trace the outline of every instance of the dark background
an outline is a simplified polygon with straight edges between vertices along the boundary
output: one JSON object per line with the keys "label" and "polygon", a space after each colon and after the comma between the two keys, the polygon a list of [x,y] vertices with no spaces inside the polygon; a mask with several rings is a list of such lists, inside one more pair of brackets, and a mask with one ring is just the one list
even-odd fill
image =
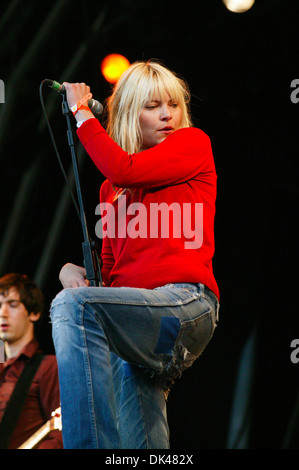
{"label": "dark background", "polygon": [[[82,265],[82,230],[57,161],[42,112],[39,90],[42,80],[48,78],[60,81],[83,81],[89,84],[96,99],[104,101],[110,92],[110,86],[100,74],[100,62],[108,53],[122,53],[132,62],[141,59],[157,58],[186,79],[191,89],[193,122],[211,137],[218,177],[218,195],[215,228],[216,246],[214,269],[221,293],[220,323],[208,348],[191,369],[178,381],[170,395],[168,408],[172,447],[176,449],[220,449],[227,448],[274,449],[299,448],[298,397],[299,364],[291,361],[291,341],[299,337],[297,298],[296,224],[298,191],[297,176],[299,106],[290,101],[292,79],[299,78],[298,63],[299,40],[298,29],[299,5],[297,1],[275,0],[257,0],[251,10],[243,14],[230,13],[219,0],[164,2],[134,0],[97,1],[62,0],[50,2],[2,0],[0,8],[0,78],[5,82],[5,103],[0,105],[1,212],[0,223],[0,276],[8,272],[24,272],[35,279],[45,294],[48,306],[61,287],[57,277],[61,266],[69,261]],[[89,230],[93,238],[97,218],[94,214],[103,177],[78,147],[83,195]],[[43,86],[42,93],[57,145],[66,171],[71,170],[71,159],[66,137],[66,123],[61,111],[61,96]],[[49,322],[47,314],[38,336],[46,352],[53,352]]]}

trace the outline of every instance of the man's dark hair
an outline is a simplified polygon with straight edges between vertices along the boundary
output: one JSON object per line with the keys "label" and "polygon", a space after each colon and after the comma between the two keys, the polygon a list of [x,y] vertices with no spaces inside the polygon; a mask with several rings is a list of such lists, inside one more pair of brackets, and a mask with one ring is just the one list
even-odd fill
{"label": "man's dark hair", "polygon": [[20,300],[28,311],[28,313],[43,313],[44,307],[44,297],[42,292],[37,286],[34,281],[24,274],[14,273],[9,273],[0,278],[0,293],[3,295],[7,295],[9,289],[13,288],[17,290],[20,296]]}

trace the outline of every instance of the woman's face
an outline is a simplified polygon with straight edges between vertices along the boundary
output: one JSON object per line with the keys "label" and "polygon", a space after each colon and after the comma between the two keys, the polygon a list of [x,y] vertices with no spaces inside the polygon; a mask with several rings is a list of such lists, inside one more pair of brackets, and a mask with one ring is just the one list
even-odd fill
{"label": "woman's face", "polygon": [[142,141],[141,150],[146,150],[160,143],[169,135],[179,128],[181,122],[182,112],[178,104],[171,99],[168,93],[165,93],[164,97],[155,96],[149,101],[145,105],[140,114],[139,121],[140,119],[140,126],[142,134]]}

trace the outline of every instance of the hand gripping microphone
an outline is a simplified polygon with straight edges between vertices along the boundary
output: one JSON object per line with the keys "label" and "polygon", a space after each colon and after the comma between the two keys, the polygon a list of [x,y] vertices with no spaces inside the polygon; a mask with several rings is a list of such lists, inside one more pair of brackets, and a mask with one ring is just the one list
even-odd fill
{"label": "hand gripping microphone", "polygon": [[[101,115],[103,112],[103,105],[98,101],[94,99],[90,99],[89,101],[88,99],[88,106],[93,114],[97,117]],[[45,79],[45,83],[52,89],[60,93],[65,93],[65,89],[64,85],[61,84],[56,81],[48,79]]]}

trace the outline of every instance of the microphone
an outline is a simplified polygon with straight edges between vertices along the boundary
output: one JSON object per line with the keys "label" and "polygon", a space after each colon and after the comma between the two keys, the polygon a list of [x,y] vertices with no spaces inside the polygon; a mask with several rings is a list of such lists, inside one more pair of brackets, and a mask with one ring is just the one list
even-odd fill
{"label": "microphone", "polygon": [[[101,115],[103,112],[103,105],[98,101],[94,99],[90,99],[89,101],[88,99],[88,106],[93,114],[97,117]],[[52,89],[60,93],[65,93],[66,91],[64,85],[63,85],[56,81],[48,79],[45,79],[45,83]]]}

